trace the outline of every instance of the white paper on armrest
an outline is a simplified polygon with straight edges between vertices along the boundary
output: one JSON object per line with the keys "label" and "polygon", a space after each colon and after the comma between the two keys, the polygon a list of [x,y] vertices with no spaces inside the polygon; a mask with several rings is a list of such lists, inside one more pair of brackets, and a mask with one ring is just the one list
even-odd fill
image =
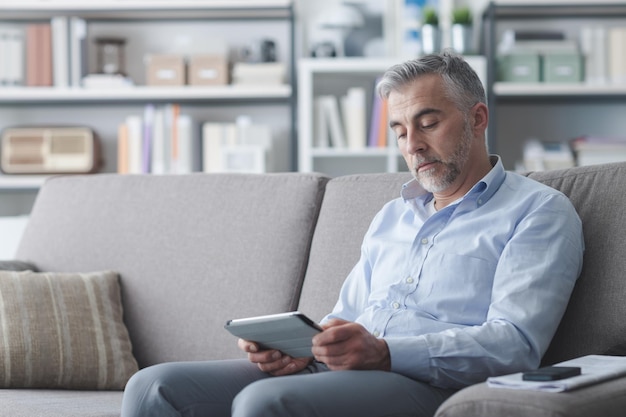
{"label": "white paper on armrest", "polygon": [[581,368],[581,375],[556,381],[526,381],[522,380],[522,372],[518,373],[495,377],[488,378],[487,383],[488,387],[528,390],[551,392],[560,392],[567,391],[626,375],[626,357],[597,355],[589,355],[555,364],[559,366],[577,366]]}

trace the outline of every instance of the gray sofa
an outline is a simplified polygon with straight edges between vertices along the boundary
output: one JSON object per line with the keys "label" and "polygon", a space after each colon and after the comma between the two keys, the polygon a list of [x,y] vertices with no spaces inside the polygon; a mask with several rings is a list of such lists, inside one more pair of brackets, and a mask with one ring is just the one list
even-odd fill
{"label": "gray sofa", "polygon": [[[358,258],[361,239],[372,217],[386,201],[398,196],[401,184],[410,178],[407,174],[375,174],[328,178],[320,175],[287,173],[258,175],[196,174],[181,176],[119,176],[111,174],[52,178],[41,189],[16,257],[48,273],[111,271],[118,273],[125,324],[132,343],[132,352],[140,368],[160,362],[242,357],[235,340],[222,326],[230,318],[298,309],[318,320],[333,307],[341,282]],[[583,220],[586,243],[584,268],[563,321],[545,358],[547,364],[591,353],[604,353],[626,342],[626,241],[623,236],[626,232],[626,164],[613,164],[529,174],[533,178],[559,189],[571,198]],[[568,393],[548,394],[488,388],[484,383],[463,389],[440,407],[438,417],[569,416],[624,416],[626,408],[626,377]],[[53,417],[119,416],[122,390],[36,388],[0,389],[0,417],[40,416]]]}

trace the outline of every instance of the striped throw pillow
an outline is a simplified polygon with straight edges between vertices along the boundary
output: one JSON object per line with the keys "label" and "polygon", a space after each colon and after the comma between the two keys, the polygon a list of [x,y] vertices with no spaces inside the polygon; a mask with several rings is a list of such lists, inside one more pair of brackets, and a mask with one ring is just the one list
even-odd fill
{"label": "striped throw pillow", "polygon": [[118,274],[110,271],[86,273],[45,273],[0,271],[0,388],[52,388],[106,390],[123,389],[128,379],[138,368],[134,357],[128,332],[123,322],[123,315]]}

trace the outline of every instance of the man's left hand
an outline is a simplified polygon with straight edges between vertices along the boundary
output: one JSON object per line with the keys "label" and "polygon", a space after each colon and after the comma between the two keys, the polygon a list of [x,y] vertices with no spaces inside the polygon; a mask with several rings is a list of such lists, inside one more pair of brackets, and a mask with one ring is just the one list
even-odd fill
{"label": "man's left hand", "polygon": [[332,370],[382,370],[389,371],[391,367],[391,361],[388,347],[385,341],[370,334],[362,325],[352,322],[337,319],[333,319],[322,326],[324,330],[313,338],[313,346],[312,351],[316,360],[324,363]]}

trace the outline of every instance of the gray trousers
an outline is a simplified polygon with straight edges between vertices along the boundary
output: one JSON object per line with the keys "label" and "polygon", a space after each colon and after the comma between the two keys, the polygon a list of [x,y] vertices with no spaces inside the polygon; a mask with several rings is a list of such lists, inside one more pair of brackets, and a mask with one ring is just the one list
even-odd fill
{"label": "gray trousers", "polygon": [[431,417],[442,402],[456,391],[436,388],[392,372],[376,371],[329,371],[323,364],[315,364],[300,373],[291,376],[273,377],[263,372],[245,359],[224,361],[167,363],[146,368],[134,375],[126,386],[122,407],[122,417],[307,417],[311,416],[322,417]]}

